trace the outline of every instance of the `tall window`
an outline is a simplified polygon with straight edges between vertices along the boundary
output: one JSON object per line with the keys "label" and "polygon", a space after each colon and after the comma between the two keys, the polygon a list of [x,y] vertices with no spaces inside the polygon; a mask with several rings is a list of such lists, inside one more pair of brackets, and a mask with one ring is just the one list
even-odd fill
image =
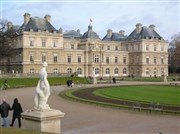
{"label": "tall window", "polygon": [[108,74],[110,74],[110,69],[108,68],[106,68],[106,74],[110,75]]}
{"label": "tall window", "polygon": [[34,38],[30,38],[30,47],[34,47]]}
{"label": "tall window", "polygon": [[164,62],[164,57],[162,55],[161,60],[161,64],[165,63]]}
{"label": "tall window", "polygon": [[44,39],[42,39],[42,47],[46,47],[46,40]]}
{"label": "tall window", "polygon": [[146,51],[149,51],[149,45],[146,45]]}
{"label": "tall window", "polygon": [[31,53],[30,56],[30,63],[34,63],[34,54]]}
{"label": "tall window", "polygon": [[110,50],[110,46],[107,46],[107,50]]}
{"label": "tall window", "polygon": [[81,56],[78,56],[78,63],[81,63]]}
{"label": "tall window", "polygon": [[154,58],[154,64],[158,63],[157,62],[157,58],[155,56]]}
{"label": "tall window", "polygon": [[123,63],[126,64],[126,57],[123,57]]}
{"label": "tall window", "polygon": [[67,61],[68,59],[68,63],[71,63],[71,56],[68,56],[68,57]]}
{"label": "tall window", "polygon": [[154,51],[157,51],[157,45],[154,45]]}
{"label": "tall window", "polygon": [[99,55],[95,55],[95,63],[99,63]]}
{"label": "tall window", "polygon": [[154,73],[153,71],[155,77],[157,74],[157,68],[154,68]]}
{"label": "tall window", "polygon": [[57,47],[57,40],[53,40],[53,47]]}
{"label": "tall window", "polygon": [[115,57],[115,62],[117,65],[118,61],[118,57]]}
{"label": "tall window", "polygon": [[110,60],[109,62],[109,57],[106,57],[106,63],[109,64]]}
{"label": "tall window", "polygon": [[58,57],[56,53],[55,55],[54,53],[53,58],[54,63],[57,63],[58,59]]}
{"label": "tall window", "polygon": [[125,68],[123,68],[123,73],[124,75],[127,74],[127,69]]}
{"label": "tall window", "polygon": [[146,75],[149,75],[150,73],[150,72],[149,68],[146,68]]}
{"label": "tall window", "polygon": [[98,75],[100,73],[99,68],[95,68],[95,74]]}
{"label": "tall window", "polygon": [[115,46],[115,51],[118,51],[118,46]]}
{"label": "tall window", "polygon": [[42,54],[42,63],[46,61],[46,54]]}
{"label": "tall window", "polygon": [[149,64],[149,56],[146,56],[146,63]]}

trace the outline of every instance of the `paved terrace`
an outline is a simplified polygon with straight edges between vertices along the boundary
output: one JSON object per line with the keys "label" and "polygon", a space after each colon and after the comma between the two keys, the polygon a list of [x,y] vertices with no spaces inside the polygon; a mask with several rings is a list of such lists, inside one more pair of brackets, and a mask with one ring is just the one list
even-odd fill
{"label": "paved terrace", "polygon": [[[109,108],[88,104],[70,101],[62,98],[58,96],[59,92],[65,90],[69,90],[72,88],[67,88],[64,84],[63,86],[51,86],[52,93],[48,101],[51,108],[60,110],[66,114],[64,118],[62,118],[62,134],[159,134],[160,132],[164,134],[176,134],[180,133],[180,116],[167,115],[157,114],[151,114],[147,113],[135,112],[132,110]],[[0,97],[5,99],[12,105],[14,98],[18,98],[22,106],[24,111],[26,110],[33,109],[34,105],[34,101],[35,87],[29,88],[22,88],[6,90],[1,91]],[[157,83],[147,82],[128,82],[122,81],[116,85],[130,85],[139,84],[137,85],[146,84],[170,84],[168,83],[163,83],[155,82]],[[99,84],[97,85],[75,85],[73,88],[77,88],[97,86],[106,86],[103,84]],[[9,120],[11,120],[12,112],[10,112]],[[19,126],[18,125],[16,120],[15,127]],[[106,84],[107,86],[111,84]]]}

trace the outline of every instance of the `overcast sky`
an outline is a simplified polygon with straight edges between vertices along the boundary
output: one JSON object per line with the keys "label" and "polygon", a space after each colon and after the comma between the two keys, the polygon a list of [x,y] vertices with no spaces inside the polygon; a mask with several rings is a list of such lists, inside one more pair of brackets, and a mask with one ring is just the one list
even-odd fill
{"label": "overcast sky", "polygon": [[63,28],[63,31],[70,30],[75,30],[80,29],[82,34],[87,31],[90,19],[92,19],[93,30],[102,38],[106,35],[107,29],[111,29],[115,32],[119,32],[120,30],[124,30],[126,35],[128,35],[134,30],[137,23],[140,23],[144,26],[148,26],[153,23],[156,27],[156,30],[163,38],[170,41],[172,36],[180,31],[180,24],[179,19],[180,13],[179,9],[180,5],[179,0],[108,0],[88,0],[84,1],[80,0],[68,0],[64,1],[60,0],[1,0],[1,9],[0,11],[1,19],[6,19],[11,22],[15,25],[23,25],[23,15],[27,12],[31,14],[31,18],[37,16],[43,18],[48,13],[51,17],[51,23],[56,29]]}

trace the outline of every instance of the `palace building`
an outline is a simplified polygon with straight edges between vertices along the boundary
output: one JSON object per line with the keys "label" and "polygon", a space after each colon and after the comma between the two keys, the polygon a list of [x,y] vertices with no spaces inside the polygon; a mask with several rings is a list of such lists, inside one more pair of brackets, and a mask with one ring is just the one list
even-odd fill
{"label": "palace building", "polygon": [[76,73],[78,76],[87,77],[95,75],[96,77],[125,76],[131,75],[145,77],[161,76],[168,73],[168,42],[155,31],[155,25],[144,26],[140,23],[136,24],[135,28],[130,35],[126,36],[124,31],[114,32],[110,29],[107,30],[107,33],[102,40],[93,29],[92,23],[90,23],[85,33],[81,35],[80,30],[73,30],[65,32],[61,29],[55,29],[51,23],[51,16],[47,15],[43,18],[37,17],[33,17],[28,13],[24,13],[24,23],[19,27],[14,27],[10,21],[8,24],[8,30],[14,31],[15,35],[13,38],[13,49],[10,57],[1,59],[0,66],[1,73],[15,73],[31,75],[39,72],[43,62],[46,61],[48,64],[47,72],[51,74],[72,74]]}

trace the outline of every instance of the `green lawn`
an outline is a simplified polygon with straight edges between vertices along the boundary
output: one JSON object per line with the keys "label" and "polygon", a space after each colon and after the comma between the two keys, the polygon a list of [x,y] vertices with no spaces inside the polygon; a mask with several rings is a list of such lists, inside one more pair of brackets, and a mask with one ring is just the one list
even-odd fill
{"label": "green lawn", "polygon": [[[2,84],[3,86],[4,81],[7,80],[7,82],[10,87],[10,88],[23,87],[30,87],[37,86],[37,85],[39,78],[1,78],[0,81],[0,88]],[[48,77],[48,82],[49,80],[50,85],[65,85],[67,80],[69,79],[74,80],[72,81],[76,84],[87,84],[89,83],[87,79],[80,77]]]}
{"label": "green lawn", "polygon": [[98,89],[99,90],[94,91],[94,94],[99,95],[104,97],[108,97],[116,99],[123,99],[127,100],[143,102],[152,103],[157,103],[169,105],[176,105],[180,106],[180,87],[176,86],[165,86],[151,85],[147,86],[130,86],[114,87]]}

